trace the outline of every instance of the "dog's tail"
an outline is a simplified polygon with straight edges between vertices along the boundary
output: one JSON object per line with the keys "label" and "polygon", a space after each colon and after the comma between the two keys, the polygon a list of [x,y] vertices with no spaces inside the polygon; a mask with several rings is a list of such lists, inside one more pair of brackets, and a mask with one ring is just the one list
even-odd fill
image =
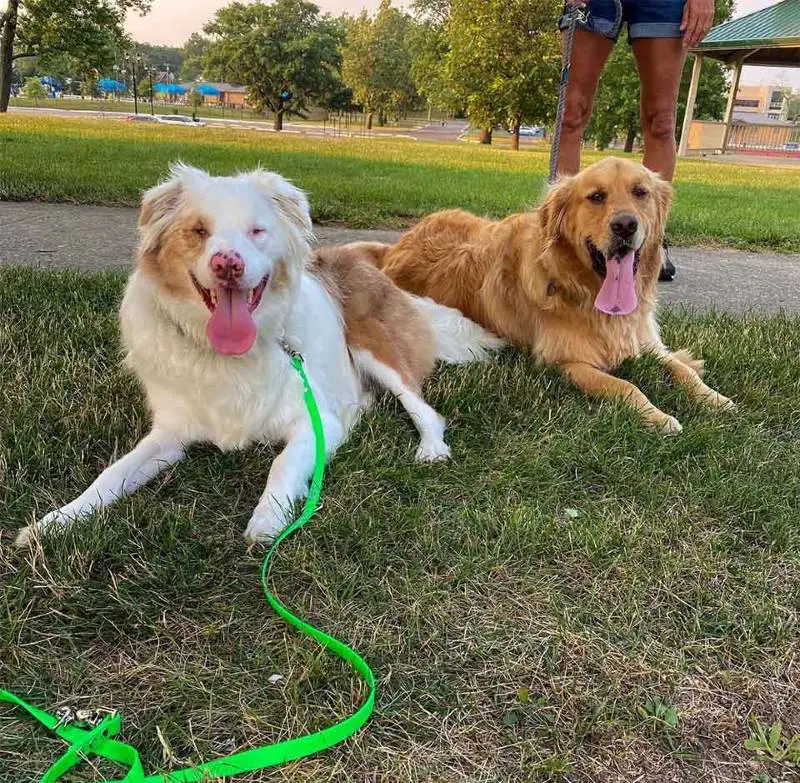
{"label": "dog's tail", "polygon": [[486,360],[496,351],[504,347],[505,341],[491,333],[462,314],[459,310],[436,303],[432,299],[412,296],[415,304],[426,318],[434,334],[437,351],[437,359],[447,363],[460,364]]}
{"label": "dog's tail", "polygon": [[383,269],[386,254],[392,245],[377,242],[361,241],[359,242],[349,243],[346,247],[361,254],[365,260],[369,262],[378,269]]}

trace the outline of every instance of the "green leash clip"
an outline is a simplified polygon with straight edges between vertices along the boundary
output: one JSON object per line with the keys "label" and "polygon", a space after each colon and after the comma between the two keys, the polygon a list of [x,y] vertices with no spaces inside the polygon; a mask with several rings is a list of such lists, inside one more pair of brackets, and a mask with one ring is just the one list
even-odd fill
{"label": "green leash clip", "polygon": [[313,429],[316,443],[314,471],[309,493],[300,516],[277,537],[264,558],[261,570],[261,583],[266,600],[275,612],[290,625],[318,642],[348,664],[368,686],[368,696],[358,710],[338,723],[311,734],[233,754],[201,765],[161,774],[146,776],[138,752],[134,747],[114,739],[121,729],[121,716],[117,713],[108,714],[93,727],[85,728],[72,724],[64,724],[63,720],[33,706],[11,693],[0,689],[0,700],[24,710],[33,718],[60,737],[70,747],[41,777],[40,783],[56,783],[75,766],[93,757],[106,759],[128,770],[125,775],[108,783],[187,783],[222,779],[279,765],[321,752],[349,738],[365,725],[374,710],[376,691],[375,677],[365,660],[355,651],[340,641],[305,622],[293,614],[269,591],[268,582],[272,558],[282,542],[305,525],[312,517],[319,506],[326,458],[324,432],[320,415],[300,354],[289,349],[292,365],[303,382],[304,400]]}

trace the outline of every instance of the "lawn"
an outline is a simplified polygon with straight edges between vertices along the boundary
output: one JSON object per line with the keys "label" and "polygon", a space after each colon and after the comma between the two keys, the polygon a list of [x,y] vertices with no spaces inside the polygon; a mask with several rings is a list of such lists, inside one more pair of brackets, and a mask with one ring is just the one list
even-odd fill
{"label": "lawn", "polygon": [[[693,405],[647,361],[623,369],[662,408],[675,412],[686,430],[672,439],[648,433],[625,407],[591,401],[512,350],[490,365],[445,369],[427,386],[427,397],[449,419],[454,462],[432,467],[412,463],[416,433],[396,404],[386,400],[364,419],[329,469],[322,512],[309,528],[287,543],[274,569],[273,586],[300,615],[354,645],[374,667],[380,686],[377,713],[367,729],[336,751],[248,780],[482,783],[645,781],[752,781],[757,773],[790,774],[786,763],[766,762],[744,746],[755,725],[783,721],[783,739],[800,732],[797,616],[800,579],[800,527],[797,516],[800,467],[800,318],[665,313],[665,338],[707,357],[710,383],[739,403],[735,414],[712,414]],[[12,549],[13,531],[84,489],[111,457],[132,445],[148,426],[137,384],[120,369],[115,313],[124,279],[114,273],[96,276],[8,269],[0,272],[0,403],[0,502],[4,511],[0,549],[0,683],[42,705],[114,706],[125,714],[124,740],[135,743],[153,773],[316,728],[353,709],[360,694],[348,671],[274,617],[260,598],[258,553],[247,553],[241,535],[275,452],[265,447],[227,456],[205,447],[152,485],[32,554]],[[4,708],[0,712],[0,782],[34,780],[63,747]],[[267,682],[274,672],[286,677],[278,686]]]}
{"label": "lawn", "polygon": [[[104,204],[137,204],[140,192],[162,178],[170,161],[181,159],[222,174],[260,164],[286,175],[310,192],[315,219],[324,222],[339,222],[355,226],[405,225],[426,214],[445,207],[461,207],[498,217],[537,203],[543,189],[547,167],[547,150],[537,147],[517,153],[465,143],[440,144],[393,138],[319,138],[228,129],[182,129],[140,126],[124,123],[10,115],[0,118],[0,198]],[[677,195],[669,226],[671,241],[800,252],[800,212],[797,208],[800,169],[717,164],[705,161],[680,161]],[[587,161],[599,159],[598,153],[586,154]]]}

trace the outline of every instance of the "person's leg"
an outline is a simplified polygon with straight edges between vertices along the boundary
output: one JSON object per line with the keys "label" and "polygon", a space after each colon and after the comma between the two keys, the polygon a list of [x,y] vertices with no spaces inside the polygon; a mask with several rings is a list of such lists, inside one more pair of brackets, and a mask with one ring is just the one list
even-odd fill
{"label": "person's leg", "polygon": [[[677,114],[677,100],[686,53],[680,31],[683,2],[672,0],[657,5],[642,3],[636,10],[643,22],[631,24],[631,36],[642,34],[631,42],[641,82],[641,120],[645,148],[643,164],[669,181],[673,178],[677,152],[675,134]],[[666,282],[674,280],[676,269],[669,256],[668,245],[665,238],[662,267],[658,280]]]}
{"label": "person's leg", "polygon": [[644,141],[644,165],[669,181],[673,179],[676,157],[676,144],[675,133],[677,114],[677,100],[686,53],[682,38],[678,37],[635,38],[632,45],[641,84],[641,118]]}
{"label": "person's leg", "polygon": [[[575,33],[573,44],[571,65],[562,127],[558,160],[558,174],[576,174],[580,167],[581,146],[585,129],[591,117],[593,102],[602,69],[614,46],[614,40],[599,33],[578,29]],[[562,45],[565,54],[567,34],[565,31],[562,35]]]}

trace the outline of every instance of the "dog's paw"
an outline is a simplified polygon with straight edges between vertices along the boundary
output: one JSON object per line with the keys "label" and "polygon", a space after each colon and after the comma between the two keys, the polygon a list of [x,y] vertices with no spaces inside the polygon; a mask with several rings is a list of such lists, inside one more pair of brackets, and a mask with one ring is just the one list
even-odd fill
{"label": "dog's paw", "polygon": [[33,542],[35,535],[35,525],[31,525],[23,528],[19,531],[15,539],[14,543],[16,547],[23,548],[30,547]]}
{"label": "dog's paw", "polygon": [[442,440],[436,440],[434,441],[425,441],[421,443],[416,452],[415,459],[419,462],[429,463],[447,461],[451,455],[450,447]]}
{"label": "dog's paw", "polygon": [[249,522],[244,534],[245,539],[252,544],[263,542],[272,542],[290,521],[290,509],[284,509],[276,503],[272,503],[267,506],[256,508]]}
{"label": "dog's paw", "polygon": [[670,416],[666,416],[659,426],[659,430],[662,435],[668,436],[675,435],[682,432],[683,428],[679,421],[674,417]]}
{"label": "dog's paw", "polygon": [[715,391],[713,391],[703,398],[703,403],[709,407],[720,410],[732,410],[736,407],[734,401]]}
{"label": "dog's paw", "polygon": [[654,412],[647,416],[647,424],[652,430],[666,436],[678,434],[683,430],[682,426],[677,419],[659,411]]}
{"label": "dog's paw", "polygon": [[60,509],[47,514],[34,524],[23,528],[19,531],[15,539],[15,545],[18,547],[27,547],[31,546],[35,539],[44,535],[54,528],[56,529],[65,527],[73,518]]}

